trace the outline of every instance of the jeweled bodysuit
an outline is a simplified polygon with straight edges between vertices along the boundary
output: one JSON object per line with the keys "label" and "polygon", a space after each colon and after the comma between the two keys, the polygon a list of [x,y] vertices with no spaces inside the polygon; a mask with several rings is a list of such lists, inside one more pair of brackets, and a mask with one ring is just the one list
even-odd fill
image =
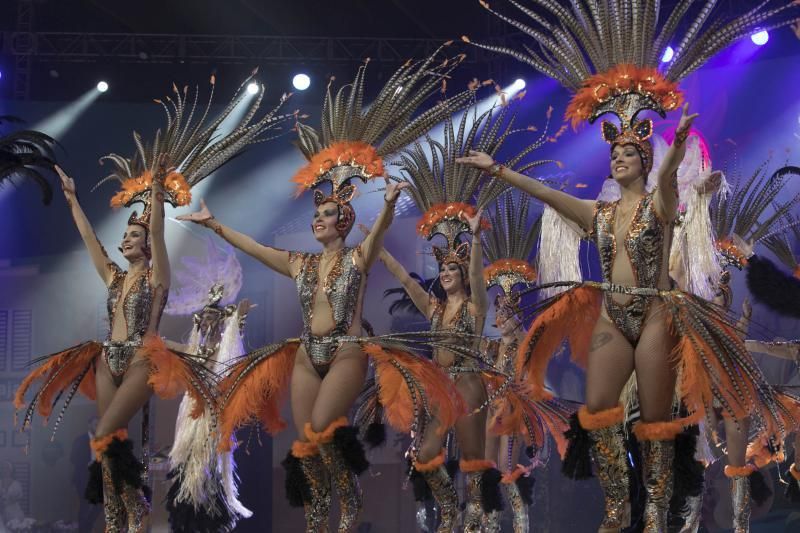
{"label": "jeweled bodysuit", "polygon": [[[448,325],[444,323],[444,315],[446,307],[446,302],[437,300],[431,318],[430,331],[435,332],[444,332],[453,333],[452,338],[447,342],[455,344],[474,344],[474,341],[459,340],[459,334],[476,335],[477,320],[469,311],[469,301],[465,300]],[[453,363],[445,368],[452,377],[461,372],[473,372],[478,368],[477,361],[460,353],[453,352],[454,356]],[[435,356],[433,360],[440,364]]]}
{"label": "jeweled bodysuit", "polygon": [[109,331],[107,339],[103,344],[103,356],[115,380],[120,379],[128,368],[137,348],[141,346],[145,335],[157,332],[161,316],[168,297],[168,291],[157,291],[151,286],[152,269],[150,268],[139,276],[130,287],[121,304],[127,332],[125,341],[112,340],[115,318],[119,305],[127,272],[112,263],[113,279],[108,289],[107,304],[109,323]]}
{"label": "jeweled bodysuit", "polygon": [[[612,284],[610,290],[604,291],[605,311],[612,322],[635,347],[639,339],[652,297],[635,290],[643,288],[650,289],[669,288],[669,282],[665,275],[667,271],[669,247],[672,236],[672,225],[659,218],[655,208],[655,190],[642,198],[638,204],[623,242],[630,261],[631,268],[636,282],[635,287],[615,286],[612,281],[612,273],[617,250],[617,242],[614,231],[614,225],[618,202],[596,202],[591,236],[598,248],[604,282]],[[618,303],[614,298],[614,293],[630,294],[630,300],[625,303]]]}
{"label": "jeweled bodysuit", "polygon": [[328,300],[333,316],[334,328],[327,334],[322,336],[312,334],[311,327],[315,299],[318,291],[320,261],[322,254],[301,253],[291,252],[290,262],[300,259],[302,263],[295,279],[303,316],[303,330],[301,336],[302,343],[317,373],[322,377],[326,374],[340,344],[350,333],[359,303],[358,298],[365,274],[356,266],[355,255],[360,253],[360,247],[355,248],[343,248],[338,254],[332,267],[323,282],[322,288]]}

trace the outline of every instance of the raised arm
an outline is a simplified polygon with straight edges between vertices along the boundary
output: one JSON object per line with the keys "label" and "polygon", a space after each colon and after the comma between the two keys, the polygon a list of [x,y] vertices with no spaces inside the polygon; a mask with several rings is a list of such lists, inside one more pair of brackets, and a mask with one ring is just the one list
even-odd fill
{"label": "raised arm", "polygon": [[80,234],[89,253],[96,270],[107,286],[110,284],[113,278],[113,263],[108,256],[105,250],[99,241],[91,225],[82,209],[76,196],[74,180],[67,175],[58,165],[54,167],[60,178],[62,187],[73,218]]}
{"label": "raised arm", "polygon": [[553,189],[537,180],[513,171],[494,161],[491,156],[482,152],[470,150],[468,156],[457,158],[457,163],[467,164],[485,171],[494,177],[502,180],[512,186],[549,205],[563,216],[579,225],[587,233],[591,227],[594,210],[594,200],[581,200],[567,193]]}
{"label": "raised arm", "polygon": [[170,286],[171,277],[169,260],[165,242],[164,223],[164,192],[161,183],[157,180],[153,180],[151,195],[150,240],[152,255],[152,282],[154,286],[166,289]]}
{"label": "raised arm", "polygon": [[481,221],[483,209],[480,209],[474,217],[466,217],[473,235],[472,243],[470,254],[469,275],[471,291],[471,300],[474,307],[476,315],[485,317],[488,309],[488,297],[485,282],[483,278],[483,257],[482,244],[480,236],[481,230]]}
{"label": "raised arm", "polygon": [[658,172],[657,181],[658,188],[656,199],[656,206],[663,218],[669,221],[674,220],[677,215],[678,199],[678,192],[677,171],[685,155],[685,142],[693,121],[697,118],[698,114],[688,114],[688,102],[682,107],[682,114],[675,135],[675,139],[667,151]]}
{"label": "raised arm", "polygon": [[192,214],[178,216],[178,220],[193,222],[211,229],[233,246],[254,258],[276,272],[285,276],[292,277],[289,258],[289,252],[261,244],[248,236],[224,225],[215,219],[202,199],[200,200],[201,210]]}
{"label": "raised arm", "polygon": [[386,183],[386,191],[384,195],[384,205],[372,228],[362,243],[361,248],[363,256],[363,271],[367,272],[378,258],[379,254],[383,247],[383,241],[385,233],[391,224],[394,214],[394,210],[396,202],[401,190],[409,186],[408,182],[398,183],[390,182],[387,178]]}
{"label": "raised arm", "polygon": [[417,308],[426,318],[430,318],[430,298],[428,294],[425,290],[415,279],[411,277],[405,269],[389,252],[382,248],[379,254],[379,257],[389,271],[401,284],[409,295],[412,301]]}

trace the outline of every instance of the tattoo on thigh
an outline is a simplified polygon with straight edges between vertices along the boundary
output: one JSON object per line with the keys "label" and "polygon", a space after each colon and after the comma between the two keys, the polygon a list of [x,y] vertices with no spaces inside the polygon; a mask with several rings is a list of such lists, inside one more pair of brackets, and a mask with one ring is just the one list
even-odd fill
{"label": "tattoo on thigh", "polygon": [[612,339],[612,335],[607,332],[602,332],[593,336],[590,347],[590,351],[594,351],[609,343]]}

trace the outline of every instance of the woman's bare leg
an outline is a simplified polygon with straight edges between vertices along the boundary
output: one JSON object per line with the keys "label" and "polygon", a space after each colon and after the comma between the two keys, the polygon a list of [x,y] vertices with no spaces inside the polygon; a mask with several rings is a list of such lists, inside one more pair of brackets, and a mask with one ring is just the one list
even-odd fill
{"label": "woman's bare leg", "polygon": [[97,404],[98,417],[102,417],[110,404],[118,387],[102,354],[96,359],[95,365],[96,404]]}
{"label": "woman's bare leg", "polygon": [[122,382],[114,393],[111,400],[101,416],[97,426],[96,437],[102,437],[112,433],[117,430],[127,428],[130,421],[149,400],[152,394],[152,388],[148,385],[149,371],[149,364],[144,357],[135,356],[131,362],[123,377]]}
{"label": "woman's bare leg", "polygon": [[483,382],[478,374],[466,373],[456,378],[456,387],[467,405],[468,413],[457,421],[455,425],[455,432],[462,458],[468,460],[485,459],[484,450],[486,430],[486,408],[477,413],[472,412],[486,401],[486,391]]}
{"label": "woman's bare leg", "polygon": [[306,353],[305,348],[301,346],[298,350],[295,358],[295,362],[291,378],[290,391],[292,416],[298,435],[298,440],[303,441],[307,440],[304,430],[305,424],[311,422],[312,412],[322,381]]}
{"label": "woman's bare leg", "polygon": [[637,384],[642,421],[635,428],[642,455],[643,475],[647,496],[644,514],[646,532],[660,532],[666,530],[669,504],[672,495],[673,469],[675,451],[674,440],[681,428],[668,423],[672,415],[676,376],[676,371],[670,357],[676,341],[670,332],[667,312],[665,306],[659,302],[653,302],[635,352]]}
{"label": "woman's bare leg", "polygon": [[634,354],[631,345],[618,329],[606,318],[601,315],[594,327],[587,366],[586,415],[580,419],[581,424],[588,432],[593,445],[592,453],[595,460],[596,470],[605,498],[605,513],[599,531],[619,531],[629,523],[628,463],[622,433],[623,416],[619,404],[620,395],[634,369]]}
{"label": "woman's bare leg", "polygon": [[339,348],[327,374],[322,380],[311,413],[311,428],[323,462],[332,477],[340,499],[341,516],[338,532],[355,531],[362,502],[357,476],[368,466],[364,452],[351,430],[340,434],[337,426],[347,424],[339,419],[346,417],[363,388],[367,370],[367,359],[358,344],[343,344]]}

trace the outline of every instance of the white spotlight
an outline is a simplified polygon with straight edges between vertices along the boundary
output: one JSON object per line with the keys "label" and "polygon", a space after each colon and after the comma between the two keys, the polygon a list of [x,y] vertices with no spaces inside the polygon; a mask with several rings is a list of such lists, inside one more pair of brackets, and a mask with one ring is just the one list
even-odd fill
{"label": "white spotlight", "polygon": [[674,50],[671,46],[667,46],[661,59],[661,62],[667,63],[671,61],[673,59],[674,55]]}
{"label": "white spotlight", "polygon": [[769,39],[769,34],[767,30],[763,30],[758,32],[751,35],[751,41],[755,44],[761,46],[767,43]]}
{"label": "white spotlight", "polygon": [[311,81],[309,76],[305,73],[296,74],[293,78],[292,83],[295,89],[300,90],[298,91],[303,91],[309,88]]}
{"label": "white spotlight", "polygon": [[255,82],[250,82],[247,86],[247,93],[253,95],[258,93],[260,89],[259,84]]}
{"label": "white spotlight", "polygon": [[513,82],[512,87],[514,90],[519,91],[523,90],[526,86],[526,83],[524,79],[518,78]]}
{"label": "white spotlight", "polygon": [[109,88],[109,84],[108,83],[104,81],[100,81],[97,85],[96,87],[98,91],[102,93],[106,92]]}

